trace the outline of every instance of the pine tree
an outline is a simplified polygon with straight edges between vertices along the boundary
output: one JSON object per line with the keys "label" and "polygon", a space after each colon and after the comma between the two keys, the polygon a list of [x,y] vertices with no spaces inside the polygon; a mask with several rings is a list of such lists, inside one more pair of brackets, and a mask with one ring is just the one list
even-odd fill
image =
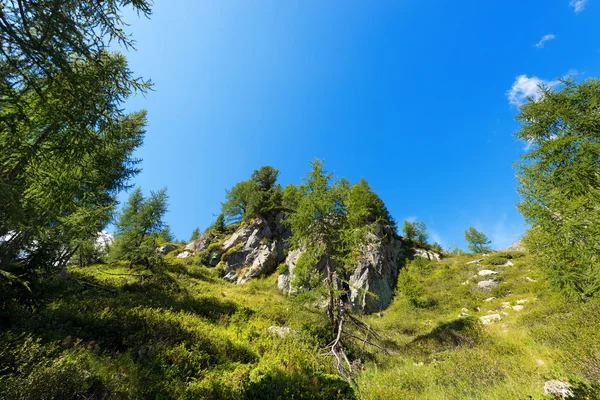
{"label": "pine tree", "polygon": [[129,260],[130,265],[141,264],[149,267],[157,246],[158,240],[165,227],[163,218],[167,210],[167,203],[168,197],[165,188],[156,193],[152,191],[149,198],[145,199],[139,187],[133,191],[115,223],[116,231],[116,238],[111,255],[115,259]]}
{"label": "pine tree", "polygon": [[469,227],[464,233],[464,238],[467,243],[467,247],[474,253],[485,253],[491,251],[490,242],[487,237],[484,233],[476,230],[473,226],[469,226]]}
{"label": "pine tree", "polygon": [[598,109],[600,102],[600,80],[590,79],[579,84],[571,80],[562,81],[564,87],[558,91],[548,87],[541,87],[542,96],[538,99],[530,99],[520,108],[517,120],[522,123],[516,137],[527,142],[529,150],[517,166],[519,189],[522,199],[518,206],[526,222],[532,226],[524,239],[525,244],[535,257],[536,261],[547,273],[551,281],[565,293],[574,297],[584,298],[600,294],[600,216],[600,116]]}

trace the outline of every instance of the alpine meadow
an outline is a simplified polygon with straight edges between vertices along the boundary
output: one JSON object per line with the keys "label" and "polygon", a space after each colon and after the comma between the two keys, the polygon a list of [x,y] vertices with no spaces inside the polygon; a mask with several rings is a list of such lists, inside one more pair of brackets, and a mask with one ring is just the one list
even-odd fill
{"label": "alpine meadow", "polygon": [[426,1],[378,2],[234,2],[122,0],[0,0],[0,399],[499,399],[600,399],[600,97],[599,2],[595,0],[509,1],[499,3]]}

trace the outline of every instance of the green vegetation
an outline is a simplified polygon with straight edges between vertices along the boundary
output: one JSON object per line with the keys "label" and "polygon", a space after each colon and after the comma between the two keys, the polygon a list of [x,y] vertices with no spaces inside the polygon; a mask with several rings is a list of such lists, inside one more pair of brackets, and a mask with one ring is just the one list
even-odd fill
{"label": "green vegetation", "polygon": [[415,241],[421,246],[427,245],[427,241],[429,236],[427,230],[425,223],[422,221],[411,222],[405,220],[403,226],[402,233],[406,239],[412,242]]}
{"label": "green vegetation", "polygon": [[166,188],[151,194],[149,198],[145,199],[139,187],[133,191],[115,223],[116,231],[116,239],[110,253],[112,260],[126,260],[132,264],[140,264],[150,267],[150,261],[155,255],[155,249],[159,243],[172,241],[172,237],[166,232],[163,217],[167,210],[167,199]]}
{"label": "green vegetation", "polygon": [[521,107],[517,118],[522,124],[517,137],[528,142],[531,148],[518,165],[519,191],[523,199],[518,206],[526,221],[532,226],[524,241],[541,267],[545,268],[554,285],[570,296],[584,298],[597,295],[600,291],[600,261],[598,254],[600,247],[600,150],[600,116],[597,111],[600,100],[600,80],[590,79],[580,84],[570,80],[563,82],[564,87],[556,91],[550,88],[543,88],[543,95],[539,101],[530,100]]}
{"label": "green vegetation", "polygon": [[123,30],[120,8],[127,6],[144,15],[150,15],[149,2],[143,0],[129,1],[51,1],[3,2],[1,7],[0,36],[2,51],[0,58],[0,199],[0,237],[6,238],[0,248],[0,292],[8,297],[37,278],[52,273],[65,264],[83,243],[91,241],[111,219],[117,192],[127,186],[127,180],[139,172],[133,153],[142,143],[146,121],[145,112],[123,113],[123,102],[134,94],[147,92],[151,84],[133,76],[123,55],[106,51],[112,41],[129,47],[133,40]]}
{"label": "green vegetation", "polygon": [[[474,255],[448,256],[438,263],[416,258],[400,274],[396,298],[391,306],[378,315],[369,316],[366,321],[386,339],[390,354],[364,355],[364,372],[357,378],[358,392],[362,399],[486,399],[551,398],[543,395],[544,381],[551,379],[567,380],[576,388],[577,398],[590,399],[600,397],[600,324],[600,303],[596,300],[585,303],[573,303],[554,292],[544,279],[544,273],[523,253],[508,253],[515,265],[500,268],[499,286],[491,292],[478,290],[474,277],[482,267],[466,263],[475,259]],[[491,312],[500,314],[502,320],[483,327],[478,318]],[[521,312],[511,308],[523,303]]]}
{"label": "green vegetation", "polygon": [[473,226],[469,226],[469,227],[464,233],[464,238],[467,243],[467,247],[474,253],[485,253],[491,251],[490,242],[487,237],[484,233],[476,230]]}

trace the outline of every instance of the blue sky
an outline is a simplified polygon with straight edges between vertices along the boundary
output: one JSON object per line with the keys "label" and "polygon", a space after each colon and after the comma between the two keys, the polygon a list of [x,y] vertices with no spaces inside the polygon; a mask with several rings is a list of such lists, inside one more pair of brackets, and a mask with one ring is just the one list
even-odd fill
{"label": "blue sky", "polygon": [[600,0],[516,1],[340,1],[194,1],[156,1],[150,21],[126,12],[129,29],[137,42],[137,51],[128,53],[131,68],[138,75],[152,79],[156,91],[127,101],[127,110],[147,109],[149,121],[145,143],[136,155],[143,158],[143,172],[132,181],[146,192],[168,186],[170,210],[166,218],[177,238],[188,239],[194,227],[206,228],[215,218],[226,190],[264,164],[280,169],[280,184],[299,183],[315,157],[325,160],[327,169],[354,182],[364,176],[398,220],[417,219],[425,221],[432,241],[464,247],[463,232],[470,224],[487,233],[497,249],[508,245],[523,233],[525,226],[515,206],[518,201],[513,165],[526,146],[512,137],[518,126],[513,119],[525,95],[535,95],[537,83],[556,84],[556,79],[570,73],[581,79],[600,75]]}

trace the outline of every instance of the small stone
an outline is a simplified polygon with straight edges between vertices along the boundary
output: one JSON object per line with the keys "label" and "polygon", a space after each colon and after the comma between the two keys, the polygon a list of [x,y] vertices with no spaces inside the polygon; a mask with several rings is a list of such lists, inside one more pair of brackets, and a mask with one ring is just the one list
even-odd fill
{"label": "small stone", "polygon": [[465,318],[470,316],[470,314],[466,313],[462,312],[464,313],[459,314],[458,317],[459,318]]}
{"label": "small stone", "polygon": [[524,309],[524,306],[520,305],[516,305],[511,308],[515,311],[520,311]]}
{"label": "small stone", "polygon": [[534,279],[529,277],[526,277],[526,280],[529,282],[538,282]]}
{"label": "small stone", "polygon": [[467,262],[466,265],[475,264],[476,264],[480,262],[484,260],[482,259],[477,259],[479,260],[470,261],[472,262]]}
{"label": "small stone", "polygon": [[516,303],[516,304],[521,305],[522,305],[528,302],[528,300],[526,299],[519,299],[521,300],[517,300]]}
{"label": "small stone", "polygon": [[502,302],[501,305],[502,309],[510,308],[511,307],[509,302]]}
{"label": "small stone", "polygon": [[485,325],[488,325],[495,321],[501,321],[502,319],[502,317],[498,314],[490,314],[492,315],[488,315],[480,317],[481,322]]}
{"label": "small stone", "polygon": [[467,313],[469,310],[467,308],[463,308],[460,310],[464,313]]}
{"label": "small stone", "polygon": [[509,260],[504,263],[505,264],[498,265],[498,267],[504,267],[513,266],[514,264]]}
{"label": "small stone", "polygon": [[558,380],[547,380],[544,385],[544,394],[547,396],[552,396],[556,398],[565,399],[574,397],[574,393],[571,389],[571,385],[569,383]]}
{"label": "small stone", "polygon": [[489,297],[489,298],[482,300],[486,302],[492,301],[496,299],[495,297]]}
{"label": "small stone", "polygon": [[485,276],[498,274],[498,272],[491,270],[481,270],[483,271],[479,271],[478,274],[480,276]]}

